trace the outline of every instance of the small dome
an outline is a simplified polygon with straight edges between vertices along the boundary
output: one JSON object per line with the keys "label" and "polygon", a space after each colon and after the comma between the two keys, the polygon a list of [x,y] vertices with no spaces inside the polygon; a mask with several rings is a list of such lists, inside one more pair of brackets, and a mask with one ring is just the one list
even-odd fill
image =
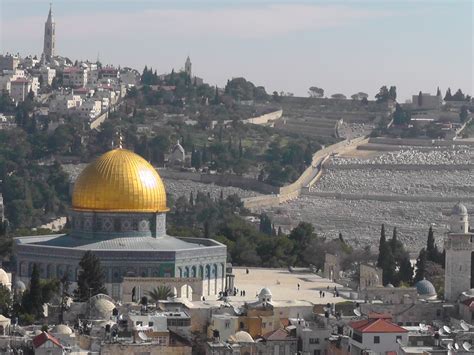
{"label": "small dome", "polygon": [[51,332],[57,334],[69,335],[73,333],[73,332],[69,326],[62,324],[58,324],[53,328]]}
{"label": "small dome", "polygon": [[11,285],[11,283],[8,275],[4,270],[0,268],[0,284],[3,284],[5,286]]}
{"label": "small dome", "polygon": [[266,288],[262,288],[259,294],[259,297],[266,297],[270,296],[271,298],[272,294],[271,292],[268,288],[264,287]]}
{"label": "small dome", "polygon": [[238,343],[253,343],[254,341],[250,334],[244,331],[239,331],[234,335],[229,337],[229,339],[231,342]]}
{"label": "small dome", "polygon": [[26,290],[26,285],[20,280],[18,280],[17,282],[16,280],[15,287],[17,291],[21,291],[22,292]]}
{"label": "small dome", "polygon": [[425,279],[418,281],[415,285],[417,292],[420,296],[435,296],[436,294],[436,290],[432,283],[429,281]]}
{"label": "small dome", "polygon": [[384,287],[389,288],[394,288],[394,285],[390,283],[389,283]]}
{"label": "small dome", "polygon": [[107,295],[98,295],[94,296],[89,300],[91,316],[92,318],[97,320],[110,319],[113,309],[116,308],[114,303],[109,300]]}
{"label": "small dome", "polygon": [[468,292],[467,290],[467,294],[471,296],[474,296],[474,288],[471,288]]}
{"label": "small dome", "polygon": [[453,207],[452,211],[452,215],[462,216],[466,216],[468,213],[467,209],[463,204],[459,202]]}

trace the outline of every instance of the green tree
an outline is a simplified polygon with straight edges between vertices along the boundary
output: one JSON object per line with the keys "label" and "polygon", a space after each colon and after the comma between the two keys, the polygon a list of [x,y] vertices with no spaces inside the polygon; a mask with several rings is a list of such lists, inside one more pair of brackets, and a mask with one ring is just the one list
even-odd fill
{"label": "green tree", "polygon": [[378,93],[375,95],[376,101],[377,102],[379,103],[388,101],[389,97],[389,91],[387,87],[385,85],[380,88]]}
{"label": "green tree", "polygon": [[386,241],[385,228],[384,224],[382,224],[381,229],[381,235],[379,241],[379,253],[377,261],[377,265],[380,269],[381,268],[383,264],[383,259],[384,261],[385,257],[384,253],[386,249],[385,248]]}
{"label": "green tree", "polygon": [[31,272],[30,283],[28,289],[24,293],[22,299],[22,307],[25,312],[32,315],[35,319],[39,319],[43,317],[43,305],[42,288],[41,290],[39,271],[37,264],[33,264],[32,273]]}
{"label": "green tree", "polygon": [[461,124],[462,123],[465,123],[468,119],[469,115],[468,113],[468,109],[466,105],[463,105],[461,108],[459,115]]}
{"label": "green tree", "polygon": [[12,296],[10,291],[7,287],[2,284],[0,284],[0,313],[6,317],[11,317],[12,305]]}
{"label": "green tree", "polygon": [[422,248],[417,259],[416,266],[415,276],[414,281],[415,283],[424,279],[425,278],[425,274],[427,259],[427,253],[425,249],[426,248]]}
{"label": "green tree", "polygon": [[396,125],[406,125],[410,122],[411,118],[410,114],[409,113],[404,111],[399,104],[396,104],[395,111],[393,114],[393,123]]}
{"label": "green tree", "polygon": [[423,96],[421,90],[418,95],[418,99],[417,101],[419,107],[420,105],[420,108],[423,104]]}
{"label": "green tree", "polygon": [[171,298],[175,297],[174,293],[173,292],[169,286],[161,285],[156,287],[152,290],[147,293],[152,302],[156,303],[161,300],[168,300],[166,299]]}
{"label": "green tree", "polygon": [[398,277],[399,281],[403,283],[408,285],[412,283],[413,279],[413,268],[411,264],[410,259],[408,254],[405,254],[400,263],[399,268]]}
{"label": "green tree", "polygon": [[441,97],[442,96],[439,86],[437,88],[437,94],[435,94],[439,97]]}
{"label": "green tree", "polygon": [[80,301],[87,301],[90,297],[101,293],[106,294],[107,292],[104,285],[104,277],[99,258],[90,251],[86,251],[83,256],[79,264],[80,268],[77,284],[77,288],[75,291],[75,297]]}
{"label": "green tree", "polygon": [[392,101],[396,101],[397,96],[396,87],[397,86],[390,86],[389,92],[388,96],[389,94],[389,99],[394,100]]}
{"label": "green tree", "polygon": [[452,100],[452,96],[450,88],[448,88],[445,95],[444,100],[445,101],[450,101]]}
{"label": "green tree", "polygon": [[263,213],[260,216],[260,221],[259,228],[260,232],[261,232],[267,235],[272,235],[272,223],[270,219],[267,214]]}

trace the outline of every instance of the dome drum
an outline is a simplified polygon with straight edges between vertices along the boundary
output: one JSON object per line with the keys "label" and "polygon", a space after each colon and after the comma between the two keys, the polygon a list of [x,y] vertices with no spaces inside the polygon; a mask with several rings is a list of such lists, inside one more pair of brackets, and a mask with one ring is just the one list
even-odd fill
{"label": "dome drum", "polygon": [[76,210],[71,212],[72,236],[87,239],[105,239],[125,237],[162,237],[166,235],[166,213],[137,213],[129,212],[125,213],[115,212],[102,212],[78,211]]}

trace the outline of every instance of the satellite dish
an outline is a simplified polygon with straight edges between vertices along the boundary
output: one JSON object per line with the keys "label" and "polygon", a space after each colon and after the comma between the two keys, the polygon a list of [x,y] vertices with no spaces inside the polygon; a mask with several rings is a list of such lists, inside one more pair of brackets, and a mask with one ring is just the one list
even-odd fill
{"label": "satellite dish", "polygon": [[454,343],[454,346],[455,350],[459,350],[460,348],[461,347],[457,344],[459,343]]}
{"label": "satellite dish", "polygon": [[354,308],[353,313],[358,317],[360,317],[362,315],[360,311],[361,310],[355,309]]}
{"label": "satellite dish", "polygon": [[467,323],[463,320],[461,320],[460,324],[461,328],[465,331],[468,331],[469,329],[469,327]]}
{"label": "satellite dish", "polygon": [[448,350],[453,350],[454,349],[452,343],[448,343],[447,346]]}
{"label": "satellite dish", "polygon": [[402,343],[401,339],[397,339],[396,342],[401,345]]}
{"label": "satellite dish", "polygon": [[471,347],[471,344],[467,342],[464,342],[462,345],[464,349],[464,350],[469,351]]}
{"label": "satellite dish", "polygon": [[443,329],[446,333],[450,334],[451,333],[451,329],[449,327],[445,325],[444,327],[443,325]]}
{"label": "satellite dish", "polygon": [[148,336],[144,333],[143,332],[139,332],[138,335],[141,340],[146,341],[148,340]]}

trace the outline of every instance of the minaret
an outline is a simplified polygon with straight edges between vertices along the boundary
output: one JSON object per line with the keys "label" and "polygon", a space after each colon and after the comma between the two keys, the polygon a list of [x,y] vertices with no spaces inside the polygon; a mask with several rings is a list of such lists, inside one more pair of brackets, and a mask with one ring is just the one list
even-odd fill
{"label": "minaret", "polygon": [[192,64],[189,56],[188,56],[185,63],[185,72],[191,79],[192,75]]}
{"label": "minaret", "polygon": [[50,7],[48,17],[46,23],[45,21],[44,42],[43,55],[46,61],[46,62],[50,62],[54,56],[55,48],[55,23],[52,14],[52,5],[50,2]]}

